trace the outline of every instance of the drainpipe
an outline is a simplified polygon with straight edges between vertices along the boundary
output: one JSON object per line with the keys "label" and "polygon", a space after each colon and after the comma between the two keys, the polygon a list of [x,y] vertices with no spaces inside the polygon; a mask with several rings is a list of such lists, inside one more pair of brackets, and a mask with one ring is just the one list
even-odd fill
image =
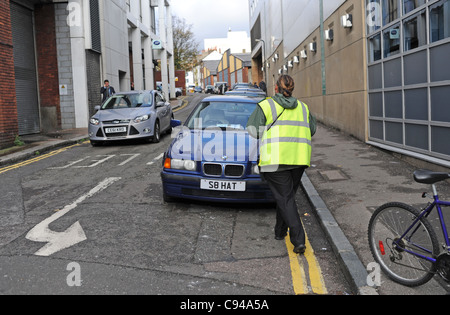
{"label": "drainpipe", "polygon": [[323,0],[319,0],[320,10],[320,38],[321,56],[321,60],[322,80],[322,95],[326,95],[326,78],[325,57],[325,49],[324,44],[325,46],[324,31],[324,13]]}

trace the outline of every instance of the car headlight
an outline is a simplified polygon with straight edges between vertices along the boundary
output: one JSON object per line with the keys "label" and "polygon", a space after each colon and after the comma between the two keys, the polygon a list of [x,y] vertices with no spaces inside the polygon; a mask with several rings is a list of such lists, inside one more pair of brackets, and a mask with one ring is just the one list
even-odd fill
{"label": "car headlight", "polygon": [[186,160],[174,159],[166,158],[165,162],[164,163],[164,168],[169,169],[185,170],[190,171],[196,171],[197,167],[197,165],[195,161],[190,160]]}
{"label": "car headlight", "polygon": [[258,165],[259,164],[253,164],[252,167],[252,175],[259,175],[260,173],[260,169]]}
{"label": "car headlight", "polygon": [[99,120],[95,118],[91,118],[90,121],[91,124],[94,125],[99,125],[100,121]]}
{"label": "car headlight", "polygon": [[143,116],[139,116],[134,119],[135,124],[136,123],[140,123],[145,121],[149,119],[150,117],[150,115],[141,115]]}

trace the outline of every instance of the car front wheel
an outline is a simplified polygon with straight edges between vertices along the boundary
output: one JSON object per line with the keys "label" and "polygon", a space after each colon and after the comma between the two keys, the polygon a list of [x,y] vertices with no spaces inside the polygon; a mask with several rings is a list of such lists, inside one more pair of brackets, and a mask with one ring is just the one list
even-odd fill
{"label": "car front wheel", "polygon": [[153,144],[154,143],[159,143],[160,141],[160,135],[161,137],[160,126],[159,121],[156,121],[154,128]]}

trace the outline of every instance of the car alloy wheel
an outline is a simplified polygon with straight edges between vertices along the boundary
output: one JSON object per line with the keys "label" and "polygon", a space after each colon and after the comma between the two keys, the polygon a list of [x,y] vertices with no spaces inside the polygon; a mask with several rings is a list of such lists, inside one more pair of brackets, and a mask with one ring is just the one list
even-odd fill
{"label": "car alloy wheel", "polygon": [[154,143],[159,143],[160,141],[160,126],[159,121],[156,121],[154,128],[153,144]]}

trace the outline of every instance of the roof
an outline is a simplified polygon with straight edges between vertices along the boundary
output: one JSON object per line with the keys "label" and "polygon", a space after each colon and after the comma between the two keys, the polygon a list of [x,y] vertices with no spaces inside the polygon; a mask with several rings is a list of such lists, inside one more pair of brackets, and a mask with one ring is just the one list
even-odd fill
{"label": "roof", "polygon": [[252,103],[258,103],[261,99],[258,97],[238,96],[224,95],[217,95],[215,96],[206,97],[203,101],[204,102],[233,102]]}
{"label": "roof", "polygon": [[232,55],[238,58],[244,62],[244,66],[251,67],[251,60],[252,62],[251,54],[247,53],[233,53]]}
{"label": "roof", "polygon": [[208,69],[211,73],[213,75],[217,74],[217,69],[219,64],[221,60],[210,60],[208,61],[203,61],[203,63],[204,67]]}

